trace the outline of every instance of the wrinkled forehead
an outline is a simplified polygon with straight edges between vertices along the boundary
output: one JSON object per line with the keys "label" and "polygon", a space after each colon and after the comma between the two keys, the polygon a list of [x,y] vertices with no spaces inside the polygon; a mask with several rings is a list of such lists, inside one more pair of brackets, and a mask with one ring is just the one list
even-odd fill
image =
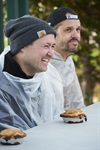
{"label": "wrinkled forehead", "polygon": [[60,23],[57,25],[55,27],[56,30],[70,27],[75,28],[81,27],[81,23],[79,19],[67,19],[69,20],[65,20]]}

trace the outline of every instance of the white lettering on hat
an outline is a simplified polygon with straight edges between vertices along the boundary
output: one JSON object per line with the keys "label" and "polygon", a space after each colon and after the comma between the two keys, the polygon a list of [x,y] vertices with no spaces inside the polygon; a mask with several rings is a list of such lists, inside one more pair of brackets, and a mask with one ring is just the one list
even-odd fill
{"label": "white lettering on hat", "polygon": [[46,31],[44,30],[39,31],[37,33],[39,38],[40,38],[46,35]]}
{"label": "white lettering on hat", "polygon": [[66,15],[66,19],[78,19],[78,15],[76,15],[66,14],[65,17]]}

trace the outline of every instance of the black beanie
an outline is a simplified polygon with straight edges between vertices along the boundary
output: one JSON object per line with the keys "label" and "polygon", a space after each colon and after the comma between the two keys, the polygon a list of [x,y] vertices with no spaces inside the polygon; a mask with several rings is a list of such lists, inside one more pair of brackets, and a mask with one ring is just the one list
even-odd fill
{"label": "black beanie", "polygon": [[8,22],[4,28],[4,32],[5,36],[9,38],[10,42],[11,54],[14,55],[22,48],[30,44],[34,41],[48,34],[54,34],[52,35],[56,36],[56,34],[55,30],[44,21],[41,20],[35,17],[29,15],[25,15],[25,16],[15,19],[12,19],[9,21]]}
{"label": "black beanie", "polygon": [[[51,26],[53,27],[59,23],[67,19],[74,19],[78,19],[78,16],[76,12],[70,8],[68,7],[61,7],[59,8],[54,10],[47,19],[47,22],[50,23]],[[72,14],[73,14],[73,16],[70,18],[71,17],[67,18],[66,15],[67,13]],[[74,15],[74,18],[73,17]]]}

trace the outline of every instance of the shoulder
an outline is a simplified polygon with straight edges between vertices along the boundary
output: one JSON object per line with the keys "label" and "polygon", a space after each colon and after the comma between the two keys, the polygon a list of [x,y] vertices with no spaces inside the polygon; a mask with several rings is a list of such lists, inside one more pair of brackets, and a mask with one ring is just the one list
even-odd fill
{"label": "shoulder", "polygon": [[6,54],[10,51],[10,46],[8,46],[4,48],[4,50],[0,55],[0,64],[1,68],[0,69],[2,68],[3,70],[4,62],[4,58]]}
{"label": "shoulder", "polygon": [[69,56],[66,60],[66,64],[72,68],[73,69],[75,69],[75,66],[72,56]]}

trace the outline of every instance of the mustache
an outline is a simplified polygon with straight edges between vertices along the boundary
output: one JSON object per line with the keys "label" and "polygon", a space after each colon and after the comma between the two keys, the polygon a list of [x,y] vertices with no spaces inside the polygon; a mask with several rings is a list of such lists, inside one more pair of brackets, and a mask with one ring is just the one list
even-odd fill
{"label": "mustache", "polygon": [[76,38],[75,37],[71,38],[68,42],[70,42],[76,40],[74,41],[81,42]]}

